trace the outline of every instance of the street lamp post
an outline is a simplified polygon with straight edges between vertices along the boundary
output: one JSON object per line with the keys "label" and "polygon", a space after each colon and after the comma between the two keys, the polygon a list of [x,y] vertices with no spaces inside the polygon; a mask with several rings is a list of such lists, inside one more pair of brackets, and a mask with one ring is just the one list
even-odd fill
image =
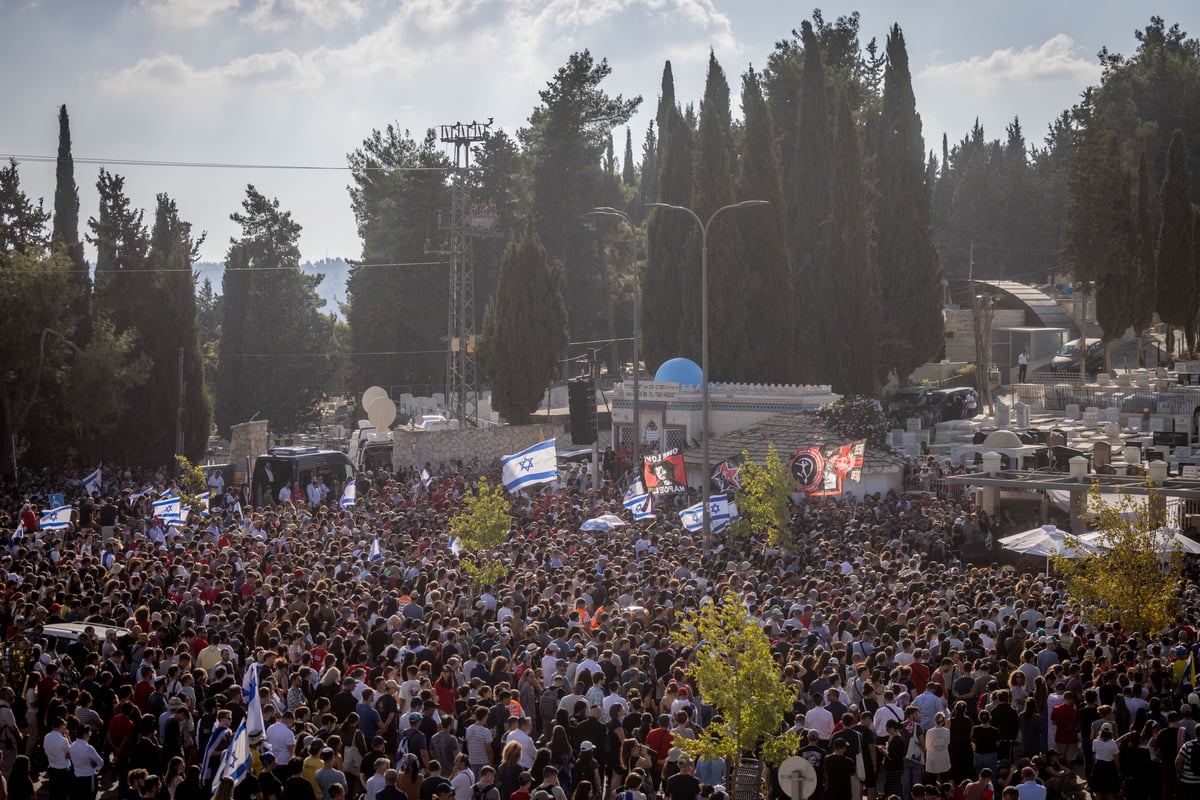
{"label": "street lamp post", "polygon": [[648,207],[676,210],[686,212],[695,220],[701,231],[701,258],[702,348],[702,463],[701,489],[703,545],[706,557],[712,551],[711,511],[708,496],[711,469],[709,447],[709,427],[710,405],[708,338],[707,236],[709,227],[718,215],[727,210],[746,207],[768,205],[768,200],[745,200],[717,208],[705,222],[689,207],[664,203],[647,203]]}
{"label": "street lamp post", "polygon": [[[633,391],[634,465],[640,466],[641,450],[640,403],[639,388],[640,302],[640,283],[637,268],[638,258],[635,250],[634,267],[633,321]],[[636,237],[636,227],[626,213],[611,207],[596,207],[589,213],[593,215],[614,217],[624,220]]]}

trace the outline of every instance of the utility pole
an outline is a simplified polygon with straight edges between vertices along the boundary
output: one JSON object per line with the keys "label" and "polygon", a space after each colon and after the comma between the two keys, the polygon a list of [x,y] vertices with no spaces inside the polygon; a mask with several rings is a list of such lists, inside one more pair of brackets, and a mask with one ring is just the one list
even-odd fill
{"label": "utility pole", "polygon": [[472,145],[486,139],[488,127],[493,123],[490,118],[486,123],[475,122],[441,125],[440,141],[454,145],[454,166],[451,172],[451,215],[448,230],[449,239],[442,248],[426,251],[451,257],[451,267],[447,332],[448,347],[447,356],[446,403],[461,427],[477,427],[479,392],[476,344],[472,238],[491,235],[498,219],[494,205],[483,204],[473,205],[469,193],[470,154]]}
{"label": "utility pole", "polygon": [[[175,451],[176,455],[182,455],[184,451],[184,440],[183,423],[185,402],[184,355],[184,349],[181,345],[178,349],[178,396],[176,426],[176,434]],[[176,477],[180,476],[180,463],[177,459],[175,466]]]}

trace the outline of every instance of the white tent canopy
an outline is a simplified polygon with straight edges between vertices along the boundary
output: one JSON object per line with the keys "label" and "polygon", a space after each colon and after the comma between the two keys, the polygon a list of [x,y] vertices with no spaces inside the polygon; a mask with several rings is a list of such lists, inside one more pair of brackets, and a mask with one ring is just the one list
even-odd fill
{"label": "white tent canopy", "polygon": [[1080,558],[1096,554],[1099,550],[1094,546],[1082,541],[1077,537],[1052,525],[1046,525],[1006,537],[999,540],[1004,549],[1021,554],[1048,558],[1054,555],[1059,555],[1068,558]]}
{"label": "white tent canopy", "polygon": [[[1147,537],[1154,541],[1157,551],[1162,554],[1181,553],[1192,555],[1200,555],[1200,543],[1182,534],[1179,530],[1167,527],[1150,532]],[[1080,535],[1080,540],[1099,549],[1109,549],[1105,541],[1106,533],[1099,531],[1093,531]]]}

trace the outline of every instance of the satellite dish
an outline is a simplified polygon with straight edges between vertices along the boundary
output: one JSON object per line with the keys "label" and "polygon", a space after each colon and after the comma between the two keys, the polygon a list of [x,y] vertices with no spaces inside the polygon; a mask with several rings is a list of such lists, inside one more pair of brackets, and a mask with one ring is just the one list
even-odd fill
{"label": "satellite dish", "polygon": [[396,418],[397,414],[395,403],[387,397],[376,397],[367,409],[369,419],[374,425],[377,432],[381,433],[386,430]]}
{"label": "satellite dish", "polygon": [[388,397],[387,391],[380,386],[374,385],[364,391],[361,400],[363,409],[368,412],[368,417],[370,416],[369,411],[371,405],[376,399]]}
{"label": "satellite dish", "polygon": [[808,760],[799,756],[793,756],[784,760],[779,766],[778,777],[781,786],[791,800],[808,800],[813,794],[817,785],[817,776],[814,768]]}

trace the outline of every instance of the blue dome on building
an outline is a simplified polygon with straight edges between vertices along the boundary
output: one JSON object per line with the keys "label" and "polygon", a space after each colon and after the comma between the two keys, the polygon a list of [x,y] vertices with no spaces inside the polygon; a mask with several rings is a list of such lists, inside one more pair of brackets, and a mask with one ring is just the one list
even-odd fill
{"label": "blue dome on building", "polygon": [[702,385],[703,375],[701,367],[688,358],[676,357],[668,360],[661,364],[655,374],[654,382],[671,382],[690,387]]}

